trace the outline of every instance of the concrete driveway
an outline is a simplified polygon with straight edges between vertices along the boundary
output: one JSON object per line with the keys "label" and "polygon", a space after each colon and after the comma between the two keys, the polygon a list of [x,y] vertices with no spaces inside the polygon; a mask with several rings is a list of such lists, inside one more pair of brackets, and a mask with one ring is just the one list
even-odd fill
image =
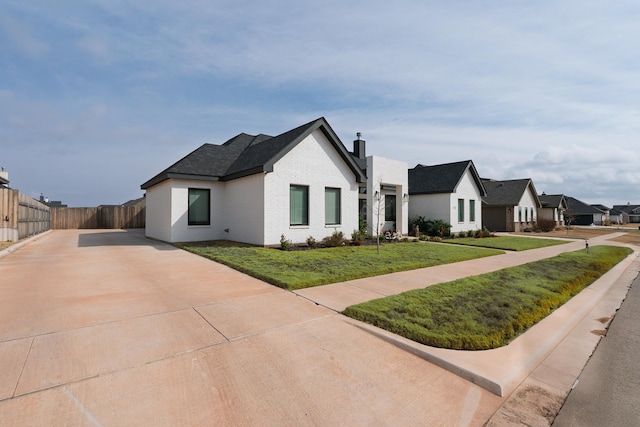
{"label": "concrete driveway", "polygon": [[155,425],[483,425],[502,404],[504,399],[358,328],[333,311],[215,263],[166,245],[145,239],[142,231],[57,230],[0,259],[0,425]]}

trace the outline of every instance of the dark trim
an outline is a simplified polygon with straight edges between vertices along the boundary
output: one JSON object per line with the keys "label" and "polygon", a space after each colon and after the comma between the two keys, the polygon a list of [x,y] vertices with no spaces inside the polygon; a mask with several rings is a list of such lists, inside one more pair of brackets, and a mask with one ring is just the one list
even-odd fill
{"label": "dark trim", "polygon": [[[187,204],[188,202],[187,210],[187,214],[188,226],[211,226],[211,191],[209,188],[205,188],[189,187],[188,190],[188,195]],[[202,191],[206,192],[207,196],[207,217],[206,221],[200,222],[192,222],[190,218],[190,210],[191,212],[190,199],[191,193],[193,190]]]}

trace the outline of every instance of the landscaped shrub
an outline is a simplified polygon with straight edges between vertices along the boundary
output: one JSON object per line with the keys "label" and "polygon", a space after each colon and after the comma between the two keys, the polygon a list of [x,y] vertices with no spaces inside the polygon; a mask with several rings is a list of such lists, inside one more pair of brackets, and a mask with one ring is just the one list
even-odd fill
{"label": "landscaped shrub", "polygon": [[291,246],[291,241],[285,238],[287,237],[283,234],[282,233],[280,240],[280,249],[286,251],[290,250]]}
{"label": "landscaped shrub", "polygon": [[333,235],[323,238],[323,242],[326,247],[336,247],[344,245],[345,243],[344,233],[336,230],[331,234]]}
{"label": "landscaped shrub", "polygon": [[427,226],[427,220],[422,216],[414,216],[416,217],[409,218],[409,229],[415,236],[416,226],[418,229],[418,233],[421,234],[426,234]]}
{"label": "landscaped shrub", "polygon": [[314,237],[313,236],[309,236],[308,238],[307,236],[306,242],[309,248],[316,248],[317,244],[317,243]]}
{"label": "landscaped shrub", "polygon": [[554,231],[555,227],[556,227],[556,223],[554,220],[550,219],[538,218],[535,226],[535,230],[538,231],[545,232],[549,232]]}
{"label": "landscaped shrub", "polygon": [[354,230],[351,235],[352,243],[355,245],[360,245],[365,238],[366,238],[366,232],[361,230]]}

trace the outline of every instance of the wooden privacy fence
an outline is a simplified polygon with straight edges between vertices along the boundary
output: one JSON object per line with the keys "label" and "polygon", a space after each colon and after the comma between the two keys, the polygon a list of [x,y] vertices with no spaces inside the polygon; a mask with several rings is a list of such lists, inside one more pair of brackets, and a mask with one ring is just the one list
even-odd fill
{"label": "wooden privacy fence", "polygon": [[90,208],[77,208],[57,207],[51,208],[51,229],[120,229],[141,228],[145,228],[145,203],[131,206],[102,206]]}
{"label": "wooden privacy fence", "polygon": [[17,189],[0,188],[0,241],[17,241],[26,237],[41,233],[50,229],[50,208],[46,205],[32,198],[21,193]]}

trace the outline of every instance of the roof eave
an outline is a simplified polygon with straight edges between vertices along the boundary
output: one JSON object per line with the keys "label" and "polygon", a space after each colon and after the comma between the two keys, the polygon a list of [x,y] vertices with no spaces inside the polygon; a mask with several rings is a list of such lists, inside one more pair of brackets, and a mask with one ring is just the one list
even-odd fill
{"label": "roof eave", "polygon": [[220,177],[216,176],[196,175],[191,174],[171,173],[166,173],[157,176],[146,182],[141,185],[141,189],[145,190],[156,185],[161,183],[167,180],[174,179],[199,180],[197,181],[220,181]]}

